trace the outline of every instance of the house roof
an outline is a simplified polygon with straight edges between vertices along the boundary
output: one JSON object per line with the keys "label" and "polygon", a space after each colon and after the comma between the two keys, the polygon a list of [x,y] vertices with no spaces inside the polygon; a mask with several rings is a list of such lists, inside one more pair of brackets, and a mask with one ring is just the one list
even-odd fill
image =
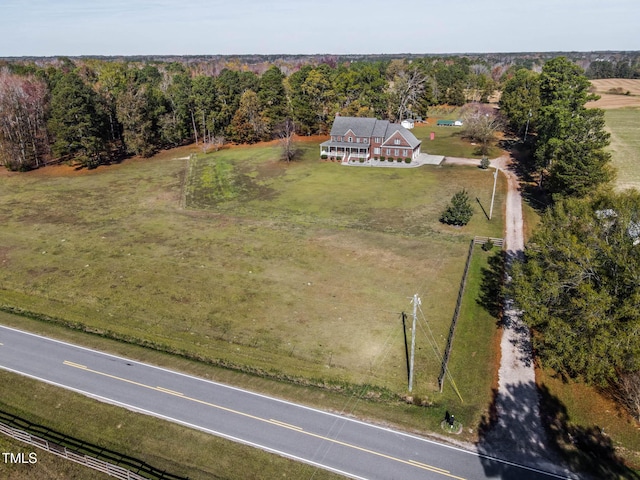
{"label": "house roof", "polygon": [[334,121],[330,134],[333,136],[344,136],[350,129],[358,137],[382,137],[384,141],[396,132],[398,132],[405,138],[412,148],[415,148],[422,143],[407,129],[401,125],[392,123],[386,120],[380,120],[373,118],[349,117],[337,116]]}
{"label": "house roof", "polygon": [[397,132],[401,134],[409,144],[414,149],[421,144],[421,141],[416,138],[411,132],[401,125],[389,123],[386,134],[385,140],[392,136],[392,135]]}
{"label": "house roof", "polygon": [[346,117],[339,116],[335,118],[331,131],[331,135],[344,135],[351,129],[355,135],[359,137],[369,137],[373,136],[373,131],[378,120],[374,118]]}

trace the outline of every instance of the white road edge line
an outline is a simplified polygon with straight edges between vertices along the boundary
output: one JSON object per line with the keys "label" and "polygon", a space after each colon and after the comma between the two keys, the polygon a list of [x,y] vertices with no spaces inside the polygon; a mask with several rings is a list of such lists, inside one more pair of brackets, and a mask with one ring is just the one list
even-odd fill
{"label": "white road edge line", "polygon": [[534,472],[565,480],[573,478],[566,475],[562,475],[509,461],[477,452],[441,443],[415,435],[368,423],[333,413],[306,406],[236,387],[169,369],[149,364],[124,357],[81,346],[14,328],[0,325],[0,328],[2,328],[67,346],[78,349],[113,358],[170,373],[184,377],[215,385],[232,390],[241,392],[276,402],[330,416],[351,422],[363,425],[421,441],[474,456],[479,458],[483,458],[507,465],[522,468]]}
{"label": "white road edge line", "polygon": [[105,397],[97,395],[72,387],[18,371],[0,365],[0,369],[14,373],[58,387],[75,392],[104,403],[121,407],[134,412],[143,414],[168,421],[201,431],[239,443],[266,451],[287,458],[330,471],[357,480],[367,480],[369,479],[336,469],[332,467],[265,446],[213,430],[153,412]]}

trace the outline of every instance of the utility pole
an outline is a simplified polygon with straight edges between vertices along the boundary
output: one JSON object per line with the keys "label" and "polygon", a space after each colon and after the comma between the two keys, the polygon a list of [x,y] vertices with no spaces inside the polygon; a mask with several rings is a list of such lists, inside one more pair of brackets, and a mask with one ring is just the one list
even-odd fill
{"label": "utility pole", "polygon": [[413,319],[412,334],[411,357],[410,363],[409,384],[409,392],[412,392],[414,368],[415,345],[416,329],[417,313],[417,309],[421,302],[417,294],[415,294],[412,300],[413,306]]}
{"label": "utility pole", "polygon": [[529,124],[530,120],[532,116],[532,112],[533,111],[529,110],[528,115],[526,127],[524,138],[524,142],[526,142],[528,132]]}
{"label": "utility pole", "polygon": [[499,169],[496,167],[494,175],[493,193],[492,194],[491,203],[490,207],[489,220],[491,220],[494,203],[497,179]]}

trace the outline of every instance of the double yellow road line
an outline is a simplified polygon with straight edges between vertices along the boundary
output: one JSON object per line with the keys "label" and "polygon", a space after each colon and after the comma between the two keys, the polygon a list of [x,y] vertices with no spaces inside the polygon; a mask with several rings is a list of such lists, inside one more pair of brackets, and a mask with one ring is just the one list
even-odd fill
{"label": "double yellow road line", "polygon": [[266,423],[297,432],[318,439],[390,460],[435,473],[457,480],[466,480],[462,477],[456,476],[450,473],[450,471],[412,460],[406,460],[395,457],[379,452],[310,432],[304,431],[303,428],[273,419],[267,419],[198,399],[187,396],[185,394],[159,386],[152,386],[131,380],[95,370],[90,369],[86,366],[69,361],[63,361],[64,365],[105,377],[120,381],[147,389],[178,397],[182,399],[200,404],[255,420],[261,422]]}

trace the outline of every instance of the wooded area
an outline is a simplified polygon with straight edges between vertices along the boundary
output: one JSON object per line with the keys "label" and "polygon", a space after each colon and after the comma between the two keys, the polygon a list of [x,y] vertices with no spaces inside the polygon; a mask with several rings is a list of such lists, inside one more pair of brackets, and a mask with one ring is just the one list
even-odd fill
{"label": "wooded area", "polygon": [[[347,116],[368,116],[397,121],[407,118],[426,118],[430,106],[446,104],[460,106],[468,102],[485,102],[506,81],[515,76],[523,81],[533,78],[547,59],[543,54],[487,54],[483,56],[466,56],[346,57],[270,58],[256,57],[202,58],[182,57],[162,59],[146,58],[102,58],[12,59],[0,61],[0,162],[11,170],[26,170],[40,166],[47,159],[68,159],[89,167],[120,160],[128,155],[150,156],[158,150],[194,142],[217,147],[226,141],[249,143],[278,138],[288,122],[293,122],[297,135],[326,134],[336,113]],[[608,74],[605,65],[615,65],[614,71],[630,76],[640,76],[640,58],[627,54],[609,54],[604,59],[597,56],[590,60],[589,70],[593,75]],[[520,108],[520,117],[504,102],[503,108],[512,120],[512,126],[522,130],[528,118],[526,108]],[[511,95],[520,95],[523,91],[517,89]]]}
{"label": "wooded area", "polygon": [[250,143],[278,138],[288,122],[293,121],[298,135],[327,133],[335,115],[368,116],[398,120],[409,117],[426,117],[428,106],[438,104],[462,105],[470,99],[486,100],[497,86],[487,66],[471,64],[468,59],[460,57],[448,59],[366,61],[337,64],[331,62],[305,65],[287,76],[274,64],[260,75],[242,68],[235,69],[225,68],[216,75],[199,73],[197,68],[180,63],[111,61],[91,59],[73,60],[64,58],[42,67],[28,62],[7,62],[0,77],[1,147],[2,164],[13,170],[26,170],[39,166],[45,158],[72,158],[83,165],[92,166],[117,160],[127,155],[151,156],[157,150],[193,142],[214,145],[227,141]]}

